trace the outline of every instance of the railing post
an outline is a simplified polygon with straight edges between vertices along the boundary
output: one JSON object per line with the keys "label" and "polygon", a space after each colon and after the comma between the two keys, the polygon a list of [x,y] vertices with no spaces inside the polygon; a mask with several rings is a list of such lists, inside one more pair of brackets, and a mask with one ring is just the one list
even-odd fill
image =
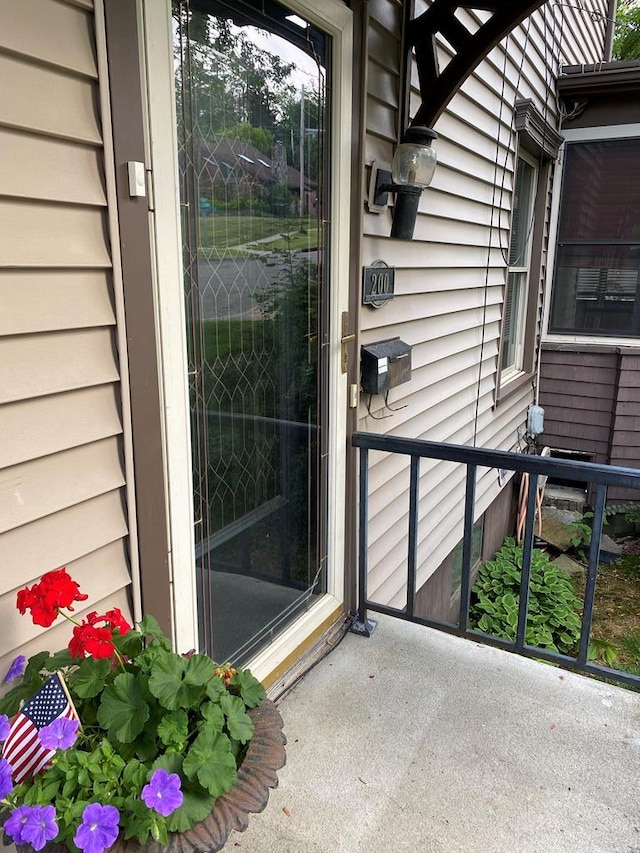
{"label": "railing post", "polygon": [[538,480],[536,474],[531,474],[529,478],[527,498],[526,520],[523,543],[523,555],[521,577],[520,598],[515,648],[522,651],[526,644],[526,629],[533,545],[537,488]]}
{"label": "railing post", "polygon": [[354,618],[349,628],[351,632],[363,636],[370,637],[374,630],[377,623],[373,620],[368,620],[366,607],[367,595],[368,552],[368,537],[367,533],[368,519],[368,451],[367,447],[361,447],[359,457],[360,462],[359,481],[359,508],[358,515],[359,523],[358,539],[359,543],[358,600],[358,614]]}
{"label": "railing post", "polygon": [[419,479],[420,457],[413,455],[409,458],[411,462],[410,473],[408,548],[407,566],[408,570],[407,593],[407,614],[411,619],[414,615],[415,606],[417,559],[418,504],[419,500]]}
{"label": "railing post", "polygon": [[596,499],[592,524],[592,533],[586,582],[579,652],[577,660],[580,667],[584,667],[587,661],[597,575],[598,569],[601,539],[607,488],[604,484],[598,484],[596,491]]}
{"label": "railing post", "polygon": [[472,464],[467,464],[465,502],[464,530],[460,597],[459,630],[466,632],[468,628],[468,624],[471,584],[471,560],[473,524],[474,517],[475,495],[477,467]]}

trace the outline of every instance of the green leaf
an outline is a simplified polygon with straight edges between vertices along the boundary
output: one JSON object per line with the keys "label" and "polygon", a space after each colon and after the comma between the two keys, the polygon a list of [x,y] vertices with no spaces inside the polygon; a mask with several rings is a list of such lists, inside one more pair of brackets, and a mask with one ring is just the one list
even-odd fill
{"label": "green leaf", "polygon": [[181,751],[186,744],[188,737],[188,717],[185,711],[181,710],[177,710],[166,715],[161,721],[158,726],[157,733],[159,738],[165,746],[172,746]]}
{"label": "green leaf", "polygon": [[134,789],[141,790],[146,783],[148,776],[148,772],[146,767],[140,763],[139,759],[133,758],[125,765],[122,775],[123,786],[128,789]]}
{"label": "green leaf", "polygon": [[254,724],[246,712],[243,701],[238,697],[227,694],[221,698],[221,707],[227,719],[227,727],[231,738],[239,741],[244,744],[248,743],[254,732]]}
{"label": "green leaf", "polygon": [[185,659],[175,654],[164,654],[155,660],[149,682],[150,691],[164,707],[170,710],[175,710],[181,707],[188,707],[188,691],[184,683],[187,663]]}
{"label": "green leaf", "polygon": [[165,654],[157,658],[154,663],[149,683],[149,690],[167,710],[175,710],[179,708],[190,708],[199,703],[206,694],[206,686],[214,677],[214,662],[205,655],[194,655],[188,660],[176,654]]}
{"label": "green leaf", "polygon": [[239,670],[236,674],[232,676],[231,685],[237,687],[240,696],[247,707],[258,707],[262,702],[266,694],[264,686],[251,674],[249,670]]}
{"label": "green leaf", "polygon": [[166,650],[171,650],[171,642],[166,636],[162,630],[157,620],[152,615],[146,615],[139,624],[140,633],[144,636],[149,638]]}
{"label": "green leaf", "polygon": [[47,651],[42,651],[30,657],[25,668],[23,675],[25,681],[30,680],[35,675],[40,673],[44,669],[50,658],[50,653]]}
{"label": "green leaf", "polygon": [[[221,731],[224,725],[224,716],[221,705],[212,702],[206,702],[201,705],[200,711],[203,723],[202,727],[211,729]],[[225,691],[221,699],[228,695]]]}
{"label": "green leaf", "polygon": [[219,701],[221,697],[227,693],[225,686],[221,678],[215,677],[208,682],[206,689],[207,695],[215,702]]}
{"label": "green leaf", "polygon": [[45,803],[49,803],[54,800],[58,792],[60,783],[56,780],[48,783],[43,786],[39,797],[40,802]]}
{"label": "green leaf", "polygon": [[70,651],[67,649],[62,649],[51,656],[47,666],[50,667],[50,671],[54,672],[60,669],[66,669],[76,663],[71,655]]}
{"label": "green leaf", "polygon": [[110,737],[119,740],[124,743],[132,743],[142,731],[145,723],[149,716],[149,707],[144,698],[142,687],[142,678],[127,672],[119,674],[115,679],[113,683],[105,688],[102,697],[97,716],[101,726],[106,729]]}
{"label": "green leaf", "polygon": [[84,699],[95,697],[104,689],[106,680],[111,670],[111,664],[109,659],[100,659],[86,658],[80,665],[77,671],[73,673],[68,677],[69,683],[72,688],[79,697]]}
{"label": "green leaf", "polygon": [[518,601],[513,593],[507,592],[502,596],[502,602],[507,611],[517,610],[518,606]]}
{"label": "green leaf", "polygon": [[188,778],[192,781],[197,778],[198,782],[214,797],[218,797],[233,786],[236,778],[236,765],[231,750],[229,740],[224,734],[207,730],[199,734],[184,760],[183,769]]}
{"label": "green leaf", "polygon": [[142,651],[142,636],[137,630],[131,630],[122,636],[117,630],[113,635],[114,643],[118,651],[123,657],[134,658]]}
{"label": "green leaf", "polygon": [[144,730],[141,734],[135,741],[135,756],[141,761],[146,763],[152,761],[157,757],[159,750],[157,740],[155,736],[155,727],[148,730]]}
{"label": "green leaf", "polygon": [[215,800],[213,796],[200,788],[187,783],[183,787],[183,804],[166,818],[168,831],[173,832],[184,832],[191,828],[197,823],[205,819],[212,810]]}
{"label": "green leaf", "polygon": [[213,679],[215,670],[215,665],[212,659],[206,655],[194,654],[188,660],[185,681],[194,687],[206,687],[209,681]]}
{"label": "green leaf", "polygon": [[156,813],[153,813],[153,819],[151,823],[151,835],[155,842],[162,846],[168,845],[168,836],[166,823],[166,819]]}
{"label": "green leaf", "polygon": [[478,627],[485,633],[491,633],[492,624],[490,619],[485,613],[480,619],[478,623]]}
{"label": "green leaf", "polygon": [[181,774],[183,763],[183,757],[180,753],[173,752],[169,753],[165,753],[157,757],[152,766],[152,770],[161,769],[167,770],[167,772]]}
{"label": "green leaf", "polygon": [[151,831],[152,826],[155,820],[155,812],[145,806],[144,802],[137,797],[128,797],[125,802],[125,808],[120,812],[123,819],[124,837],[127,840],[135,836],[141,844],[145,843]]}
{"label": "green leaf", "polygon": [[77,784],[75,776],[74,777],[66,781],[63,787],[62,794],[63,798],[69,798],[76,792],[77,788]]}

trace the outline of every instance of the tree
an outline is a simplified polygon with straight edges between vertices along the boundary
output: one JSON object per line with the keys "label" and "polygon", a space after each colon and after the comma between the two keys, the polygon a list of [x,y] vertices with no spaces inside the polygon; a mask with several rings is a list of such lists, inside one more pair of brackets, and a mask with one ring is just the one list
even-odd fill
{"label": "tree", "polygon": [[226,18],[209,15],[187,8],[176,13],[178,25],[184,37],[174,41],[178,108],[179,117],[183,105],[189,111],[194,134],[203,139],[226,132],[228,128],[246,124],[273,133],[282,116],[282,104],[295,91],[289,79],[295,64],[285,62],[273,52],[260,47],[252,41],[252,28],[236,27]]}
{"label": "tree", "polygon": [[273,133],[261,127],[256,127],[245,122],[227,128],[219,134],[223,136],[237,139],[248,143],[264,154],[270,157],[273,149],[274,140]]}
{"label": "tree", "polygon": [[613,58],[617,60],[631,60],[640,58],[640,3],[636,0],[619,0],[617,12],[613,48]]}

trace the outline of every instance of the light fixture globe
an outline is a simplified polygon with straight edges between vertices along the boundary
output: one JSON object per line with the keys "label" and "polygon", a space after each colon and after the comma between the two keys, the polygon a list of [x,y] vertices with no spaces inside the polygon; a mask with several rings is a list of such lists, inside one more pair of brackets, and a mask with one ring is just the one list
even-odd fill
{"label": "light fixture globe", "polygon": [[392,180],[396,190],[396,202],[393,214],[391,237],[396,239],[411,240],[413,236],[420,198],[423,189],[429,185],[433,176],[437,160],[436,152],[431,146],[432,141],[437,138],[437,133],[430,128],[417,126],[407,128],[402,142],[397,149],[392,162]]}
{"label": "light fixture globe", "polygon": [[405,133],[403,141],[397,148],[393,158],[391,169],[393,183],[397,185],[418,187],[422,189],[430,185],[436,168],[437,156],[435,149],[431,145],[432,141],[437,138],[437,133],[429,128],[417,126],[408,128]]}

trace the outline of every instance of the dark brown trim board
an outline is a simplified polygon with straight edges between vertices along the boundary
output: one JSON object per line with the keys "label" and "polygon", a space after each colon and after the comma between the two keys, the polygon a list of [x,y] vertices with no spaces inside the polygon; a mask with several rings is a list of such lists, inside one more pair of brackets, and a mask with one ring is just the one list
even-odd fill
{"label": "dark brown trim board", "polygon": [[145,156],[136,6],[131,0],[104,0],[113,137],[129,367],[136,505],[143,612],[154,615],[168,634],[171,629],[171,595],[161,414],[158,354],[155,324],[148,201],[146,197],[130,198],[127,165],[128,161],[144,162]]}

